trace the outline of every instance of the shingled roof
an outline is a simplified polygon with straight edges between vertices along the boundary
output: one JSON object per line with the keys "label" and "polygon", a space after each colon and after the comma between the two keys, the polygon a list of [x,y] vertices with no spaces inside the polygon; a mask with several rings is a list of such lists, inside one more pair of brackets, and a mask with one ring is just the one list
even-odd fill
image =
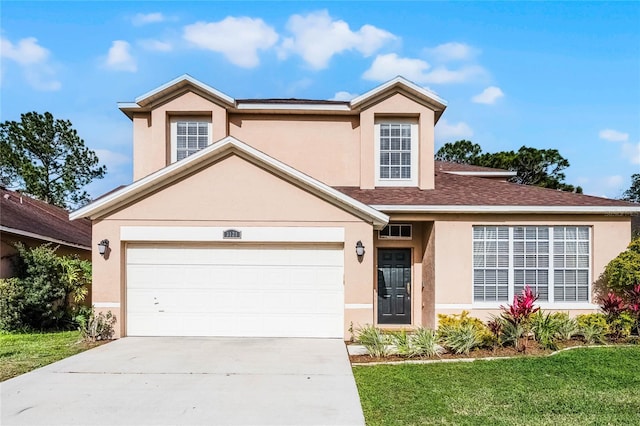
{"label": "shingled roof", "polygon": [[467,164],[458,163],[445,161],[441,161],[435,160],[435,171],[456,172],[468,172],[491,173],[502,173],[511,174],[515,175],[515,172],[511,172],[507,170],[503,169],[485,167]]}
{"label": "shingled roof", "polygon": [[498,206],[508,207],[512,206],[531,207],[557,207],[561,209],[549,208],[550,211],[557,212],[563,208],[570,210],[571,207],[586,208],[592,207],[594,211],[605,211],[608,207],[613,212],[620,210],[632,212],[636,211],[640,212],[640,205],[623,201],[580,194],[564,192],[556,190],[471,176],[462,176],[438,171],[435,175],[435,189],[429,190],[423,190],[413,187],[377,187],[373,189],[361,189],[357,187],[336,187],[336,189],[357,200],[375,207],[382,206]]}
{"label": "shingled roof", "polygon": [[69,214],[66,210],[16,192],[0,188],[0,231],[11,233],[82,248],[91,249],[91,221],[87,219],[81,219],[73,221],[69,221]]}

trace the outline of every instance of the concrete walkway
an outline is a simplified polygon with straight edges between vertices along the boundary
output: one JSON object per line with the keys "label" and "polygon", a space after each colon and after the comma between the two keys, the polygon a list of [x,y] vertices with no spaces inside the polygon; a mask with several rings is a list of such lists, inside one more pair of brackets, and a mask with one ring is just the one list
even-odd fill
{"label": "concrete walkway", "polygon": [[338,339],[213,338],[152,338],[121,339],[1,383],[0,424],[5,425],[313,425],[364,425],[364,418],[344,343]]}

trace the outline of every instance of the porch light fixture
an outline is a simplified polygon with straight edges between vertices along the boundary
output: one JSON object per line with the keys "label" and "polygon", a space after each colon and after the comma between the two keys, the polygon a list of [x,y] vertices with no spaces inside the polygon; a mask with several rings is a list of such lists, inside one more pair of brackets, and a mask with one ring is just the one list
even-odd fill
{"label": "porch light fixture", "polygon": [[362,241],[358,240],[356,244],[356,253],[359,258],[365,254],[365,248],[362,242]]}
{"label": "porch light fixture", "polygon": [[98,250],[100,255],[104,256],[108,247],[109,247],[109,241],[108,239],[104,239],[98,243]]}

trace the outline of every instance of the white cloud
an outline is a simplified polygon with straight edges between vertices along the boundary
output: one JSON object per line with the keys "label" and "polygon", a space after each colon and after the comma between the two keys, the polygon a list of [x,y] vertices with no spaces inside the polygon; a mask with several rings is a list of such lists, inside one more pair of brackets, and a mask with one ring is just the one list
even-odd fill
{"label": "white cloud", "polygon": [[610,129],[604,129],[599,132],[599,137],[604,140],[612,142],[624,142],[628,141],[629,135],[628,133],[624,133],[616,130]]}
{"label": "white cloud", "polygon": [[635,144],[629,143],[622,143],[622,151],[624,156],[629,159],[630,163],[636,165],[640,165],[640,142]]}
{"label": "white cloud", "polygon": [[439,62],[460,61],[470,60],[479,54],[478,50],[466,44],[457,42],[449,42],[447,43],[441,44],[433,48],[429,48],[425,49],[425,52]]}
{"label": "white cloud", "polygon": [[55,72],[53,67],[50,62],[50,51],[38,44],[38,40],[33,37],[24,38],[20,40],[15,44],[5,37],[0,37],[0,58],[7,59],[14,62],[20,66],[27,81],[35,90],[52,91],[61,89],[61,83],[55,79]]}
{"label": "white cloud", "polygon": [[329,100],[342,101],[349,101],[353,99],[359,95],[345,91],[338,91],[340,92],[336,92],[334,96]]}
{"label": "white cloud", "polygon": [[615,175],[611,176],[606,176],[604,179],[604,184],[609,188],[617,188],[621,186],[624,181],[624,178],[620,175]]}
{"label": "white cloud", "polygon": [[373,54],[388,43],[398,39],[394,34],[371,25],[363,25],[358,31],[352,31],[348,23],[342,20],[333,20],[326,9],[304,15],[294,15],[289,18],[286,28],[292,33],[292,37],[285,38],[280,48],[279,55],[283,60],[291,53],[298,54],[314,69],[325,69],[334,55],[347,51],[356,50],[366,57]]}
{"label": "white cloud", "polygon": [[132,24],[136,26],[140,26],[153,23],[157,23],[165,21],[166,19],[162,13],[157,12],[153,13],[149,13],[145,14],[141,13],[136,14],[132,19]]}
{"label": "white cloud", "polygon": [[495,103],[498,99],[503,97],[505,95],[500,88],[495,86],[488,86],[484,91],[479,94],[472,97],[472,101],[476,103],[487,104],[491,105]]}
{"label": "white cloud", "polygon": [[253,68],[259,64],[258,50],[266,50],[275,45],[278,40],[278,34],[261,19],[254,19],[247,17],[228,17],[218,22],[198,22],[184,27],[183,38],[200,48],[221,53],[233,64],[244,68]]}
{"label": "white cloud", "polygon": [[445,142],[462,139],[467,139],[473,136],[473,131],[470,126],[466,123],[461,121],[455,124],[451,123],[451,124],[445,119],[440,119],[435,127],[435,136],[438,141],[445,141]]}
{"label": "white cloud", "polygon": [[120,166],[130,164],[132,159],[128,156],[118,152],[105,149],[95,149],[94,151],[98,157],[101,164],[105,164],[108,170],[112,170],[116,169]]}
{"label": "white cloud", "polygon": [[443,66],[438,67],[431,70],[430,64],[423,60],[411,58],[403,58],[394,53],[377,56],[368,70],[363,74],[363,78],[374,81],[386,81],[400,75],[419,84],[439,84],[462,83],[474,80],[484,75],[486,72],[483,68],[477,65],[467,65],[455,70],[450,70]]}
{"label": "white cloud", "polygon": [[106,60],[105,65],[109,68],[120,71],[137,72],[137,65],[135,59],[130,52],[130,45],[128,42],[121,40],[114,40],[109,50]]}
{"label": "white cloud", "polygon": [[173,48],[172,44],[168,42],[165,42],[153,39],[144,39],[137,42],[143,48],[147,50],[153,51],[157,51],[166,52],[171,51]]}
{"label": "white cloud", "polygon": [[364,79],[376,81],[386,81],[400,75],[415,82],[419,82],[423,80],[426,72],[430,67],[428,63],[420,59],[402,58],[395,53],[391,53],[377,56],[368,70],[363,75]]}

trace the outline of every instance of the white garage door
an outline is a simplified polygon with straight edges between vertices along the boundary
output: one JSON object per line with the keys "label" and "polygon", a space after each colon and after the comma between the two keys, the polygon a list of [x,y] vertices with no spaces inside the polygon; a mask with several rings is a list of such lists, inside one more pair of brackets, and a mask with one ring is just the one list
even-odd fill
{"label": "white garage door", "polygon": [[343,337],[344,294],[343,289],[343,248],[315,246],[284,247],[271,245],[210,247],[197,246],[132,245],[127,250],[127,335],[132,336],[253,336],[276,337]]}

